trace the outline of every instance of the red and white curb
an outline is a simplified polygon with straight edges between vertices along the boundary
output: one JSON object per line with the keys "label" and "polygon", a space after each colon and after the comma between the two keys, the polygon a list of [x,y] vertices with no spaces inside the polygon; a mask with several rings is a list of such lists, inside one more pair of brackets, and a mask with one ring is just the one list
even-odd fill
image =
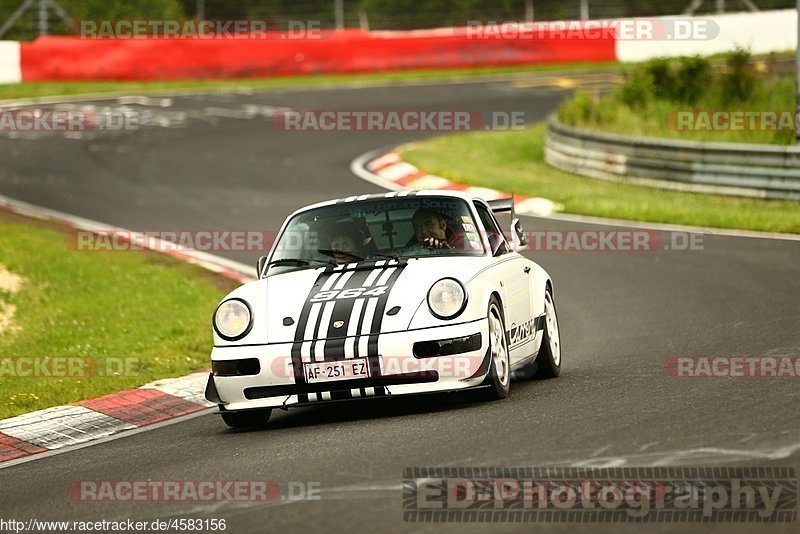
{"label": "red and white curb", "polygon": [[[209,371],[202,371],[178,378],[162,379],[136,388],[66,405],[53,407],[6,419],[0,420],[0,463],[84,443],[200,411],[214,405],[204,399],[204,391]],[[138,240],[140,244],[204,268],[242,283],[253,280],[253,267],[181,246],[161,243],[157,240]],[[0,209],[37,219],[57,222],[73,229],[101,233],[117,232],[121,235],[135,236],[135,234],[123,229],[36,206],[0,195]]]}
{"label": "red and white curb", "polygon": [[[360,177],[385,188],[392,190],[454,190],[463,191],[473,196],[488,200],[510,197],[511,193],[483,187],[471,186],[454,182],[442,177],[428,174],[401,159],[398,150],[393,150],[381,155],[371,153],[355,160],[351,165],[351,171]],[[545,198],[515,195],[515,209],[518,214],[545,217],[549,216],[556,212],[562,210],[564,206]]]}
{"label": "red and white curb", "polygon": [[10,461],[30,455],[88,442],[121,432],[153,424],[202,410],[213,405],[201,398],[208,375],[206,371],[179,378],[162,380],[133,389],[119,392],[69,405],[58,406],[6,419],[0,421],[0,462]]}

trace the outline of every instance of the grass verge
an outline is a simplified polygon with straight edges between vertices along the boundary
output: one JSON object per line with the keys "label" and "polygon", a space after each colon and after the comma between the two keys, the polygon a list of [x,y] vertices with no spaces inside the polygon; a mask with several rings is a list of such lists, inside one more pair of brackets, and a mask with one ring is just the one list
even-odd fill
{"label": "grass verge", "polygon": [[499,76],[531,74],[553,72],[596,72],[619,71],[619,62],[599,62],[529,66],[489,67],[474,68],[414,70],[380,73],[350,74],[335,75],[330,74],[221,80],[184,80],[143,82],[139,81],[43,82],[32,82],[17,84],[0,84],[0,99],[12,99],[55,96],[123,92],[207,91],[214,90],[252,89],[309,88],[331,86],[344,86],[356,84],[411,84],[420,82],[451,81],[464,79],[477,80]]}
{"label": "grass verge", "polygon": [[550,167],[544,161],[546,124],[539,123],[523,131],[501,132],[480,132],[446,136],[411,145],[402,151],[402,159],[427,172],[456,182],[493,188],[531,196],[540,196],[562,203],[567,213],[643,221],[790,233],[800,233],[800,203],[788,201],[773,201],[670,191],[634,185],[608,182],[579,176]]}
{"label": "grass verge", "polygon": [[[0,331],[0,419],[43,408],[77,401],[135,387],[160,378],[180,376],[207,367],[211,342],[210,313],[225,293],[238,284],[165,255],[152,252],[81,252],[70,250],[65,245],[66,228],[27,219],[0,210],[0,265],[24,279],[16,292],[0,291],[0,303],[16,307],[11,326]],[[41,358],[83,357],[87,376],[18,376],[18,371],[27,372],[28,367],[19,366],[19,358]]]}

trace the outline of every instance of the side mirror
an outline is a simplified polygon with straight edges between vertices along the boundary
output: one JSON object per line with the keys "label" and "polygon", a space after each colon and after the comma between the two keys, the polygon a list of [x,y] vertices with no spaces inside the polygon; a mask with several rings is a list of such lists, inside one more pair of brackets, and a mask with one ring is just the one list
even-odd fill
{"label": "side mirror", "polygon": [[501,235],[497,233],[490,233],[488,236],[488,240],[491,248],[492,256],[498,256],[506,251],[505,241]]}
{"label": "side mirror", "polygon": [[517,251],[526,249],[529,242],[527,237],[523,229],[522,229],[520,220],[516,217],[512,222],[511,226],[511,230],[512,242],[515,250]]}
{"label": "side mirror", "polygon": [[257,269],[256,278],[259,279],[261,278],[262,274],[267,262],[268,256],[260,256],[257,262]]}

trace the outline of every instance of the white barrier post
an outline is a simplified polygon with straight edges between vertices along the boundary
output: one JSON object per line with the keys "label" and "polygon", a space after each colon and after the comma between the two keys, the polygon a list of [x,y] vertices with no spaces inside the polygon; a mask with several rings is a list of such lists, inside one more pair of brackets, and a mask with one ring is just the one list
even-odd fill
{"label": "white barrier post", "polygon": [[800,123],[797,119],[800,114],[800,0],[797,0],[797,13],[798,27],[797,25],[798,39],[796,49],[796,114],[795,118],[796,130],[796,142],[800,145]]}
{"label": "white barrier post", "polygon": [[19,83],[22,81],[21,66],[20,43],[15,41],[0,41],[0,84]]}

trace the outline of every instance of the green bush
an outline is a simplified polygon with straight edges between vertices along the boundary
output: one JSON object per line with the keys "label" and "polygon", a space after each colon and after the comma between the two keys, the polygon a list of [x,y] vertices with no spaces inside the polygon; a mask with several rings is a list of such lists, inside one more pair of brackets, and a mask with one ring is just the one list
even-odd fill
{"label": "green bush", "polygon": [[588,122],[591,120],[595,103],[592,95],[584,91],[578,91],[572,98],[558,109],[558,115],[559,121],[567,125],[577,126]]}
{"label": "green bush", "polygon": [[168,19],[180,19],[185,17],[182,7],[177,0],[58,0],[62,7],[76,20],[130,20],[149,19],[153,20]]}
{"label": "green bush", "polygon": [[[70,29],[52,10],[48,10],[48,35],[62,35],[78,33],[81,20],[171,20],[187,18],[179,0],[58,0],[58,3],[72,19],[79,24]],[[2,38],[5,40],[29,40],[38,37],[38,3],[36,1]],[[0,0],[0,24],[4,21],[22,4],[22,0]]]}
{"label": "green bush", "polygon": [[[707,59],[697,56],[674,59],[664,58],[654,59],[646,63],[643,68],[635,70],[628,88],[627,102],[646,102],[639,93],[644,91],[651,92],[655,98],[682,103],[694,104],[711,85],[712,73],[711,64]],[[652,86],[651,90],[644,86],[648,81]]]}
{"label": "green bush", "polygon": [[441,27],[455,25],[461,25],[470,20],[496,21],[509,20],[520,20],[524,14],[524,3],[517,0],[359,0],[357,9],[362,9],[368,14],[371,27],[377,29],[411,29],[423,27]]}
{"label": "green bush", "polygon": [[595,123],[599,126],[605,126],[617,123],[621,118],[621,114],[625,113],[625,105],[617,98],[612,97],[602,106],[596,106],[593,111]]}
{"label": "green bush", "polygon": [[738,47],[736,50],[727,54],[725,59],[726,67],[721,80],[722,99],[727,104],[746,101],[754,95],[758,79],[754,68],[751,61],[751,55],[749,51]]}
{"label": "green bush", "polygon": [[695,104],[701,97],[712,85],[712,73],[711,64],[708,59],[697,56],[691,57],[683,57],[679,59],[678,73],[676,81],[674,99],[682,103],[689,104]]}
{"label": "green bush", "polygon": [[677,85],[677,78],[669,58],[656,58],[645,63],[644,70],[651,82],[653,95],[658,98],[673,100],[676,93],[675,88]]}
{"label": "green bush", "polygon": [[652,80],[648,73],[643,69],[636,69],[629,76],[626,82],[619,88],[619,98],[625,105],[634,110],[637,110],[645,107],[649,101],[652,95]]}

